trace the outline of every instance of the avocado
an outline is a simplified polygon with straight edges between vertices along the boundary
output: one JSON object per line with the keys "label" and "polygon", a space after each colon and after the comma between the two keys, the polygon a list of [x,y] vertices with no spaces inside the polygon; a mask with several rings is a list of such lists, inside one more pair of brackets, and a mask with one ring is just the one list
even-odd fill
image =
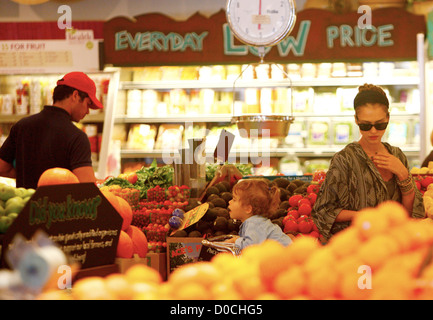
{"label": "avocado", "polygon": [[228,230],[231,232],[235,231],[234,232],[238,233],[240,226],[242,222],[240,220],[230,219],[232,218],[228,219]]}
{"label": "avocado", "polygon": [[178,230],[180,231],[176,231],[172,236],[173,237],[187,237],[188,235],[188,233],[184,230]]}
{"label": "avocado", "polygon": [[290,206],[289,202],[286,200],[282,202],[281,202],[279,206],[279,209],[282,209],[287,211],[287,210]]}
{"label": "avocado", "polygon": [[306,187],[302,186],[294,190],[293,194],[302,194],[306,193],[307,189]]}
{"label": "avocado", "polygon": [[280,188],[286,188],[290,183],[290,181],[288,179],[284,178],[277,178],[272,181]]}
{"label": "avocado", "polygon": [[209,208],[204,215],[201,220],[213,222],[216,218],[218,216],[217,214],[217,210],[214,209],[216,208]]}
{"label": "avocado", "polygon": [[191,231],[188,235],[188,237],[202,237],[202,235],[200,231],[194,230],[195,231]]}
{"label": "avocado", "polygon": [[280,195],[280,201],[284,202],[284,201],[288,200],[288,197],[289,193],[286,189],[280,188],[279,187]]}
{"label": "avocado", "polygon": [[227,204],[225,200],[221,198],[217,197],[219,198],[215,198],[210,201],[214,204],[215,207],[227,208]]}
{"label": "avocado", "polygon": [[220,194],[220,197],[228,203],[231,199],[232,201],[233,196],[232,193],[228,192],[222,192],[224,193]]}
{"label": "avocado", "polygon": [[292,182],[286,187],[287,190],[293,193],[294,190],[298,188],[297,184]]}
{"label": "avocado", "polygon": [[196,230],[202,233],[202,234],[205,233],[206,230],[211,228],[211,223],[202,219],[200,219],[196,224]]}
{"label": "avocado", "polygon": [[227,192],[231,191],[231,186],[229,182],[225,180],[220,182],[220,183],[224,185],[226,187],[226,191],[229,191]]}
{"label": "avocado", "polygon": [[224,217],[219,216],[219,217],[216,218],[213,225],[213,230],[218,231],[227,232],[228,230],[228,220]]}
{"label": "avocado", "polygon": [[231,218],[230,217],[229,211],[225,208],[218,207],[214,209],[216,209],[217,218],[218,217],[223,217],[227,219]]}
{"label": "avocado", "polygon": [[294,181],[293,179],[291,183],[293,183],[297,185],[297,187],[301,186],[305,183],[304,182],[298,179],[295,179]]}
{"label": "avocado", "polygon": [[209,202],[213,200],[214,199],[219,198],[219,195],[217,194],[211,194],[207,197],[207,201],[205,202]]}
{"label": "avocado", "polygon": [[214,186],[209,187],[206,191],[206,195],[209,197],[212,193],[213,194],[219,195],[219,189]]}
{"label": "avocado", "polygon": [[226,187],[223,183],[219,182],[221,183],[217,183],[215,186],[219,191],[220,194],[224,192],[227,192],[228,191]]}

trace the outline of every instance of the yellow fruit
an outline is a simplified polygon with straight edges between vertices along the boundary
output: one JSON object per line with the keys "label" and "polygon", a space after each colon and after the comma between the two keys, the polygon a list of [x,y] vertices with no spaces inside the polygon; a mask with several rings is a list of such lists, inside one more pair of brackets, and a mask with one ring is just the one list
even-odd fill
{"label": "yellow fruit", "polygon": [[295,297],[303,294],[305,290],[305,275],[303,271],[301,266],[294,265],[282,272],[275,278],[273,286],[275,293],[279,295],[283,299],[291,299]]}
{"label": "yellow fruit", "polygon": [[73,285],[72,290],[73,297],[78,300],[113,300],[114,296],[110,293],[103,278],[94,276],[90,276],[92,277],[81,278]]}
{"label": "yellow fruit", "polygon": [[156,270],[143,264],[135,264],[126,270],[125,275],[126,280],[130,282],[131,283],[135,283],[142,282],[152,284],[158,284],[162,282],[162,278],[159,272]]}

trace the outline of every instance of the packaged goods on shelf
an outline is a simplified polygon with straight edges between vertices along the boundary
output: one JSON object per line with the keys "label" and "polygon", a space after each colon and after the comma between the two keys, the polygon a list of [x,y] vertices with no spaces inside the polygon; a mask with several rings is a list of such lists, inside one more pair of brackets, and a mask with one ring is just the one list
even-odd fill
{"label": "packaged goods on shelf", "polygon": [[376,62],[366,62],[362,64],[364,77],[368,77],[375,78],[378,76],[378,63]]}
{"label": "packaged goods on shelf", "polygon": [[41,110],[42,100],[42,89],[41,82],[37,80],[33,80],[30,82],[29,93],[30,99],[29,106],[29,110],[30,114],[34,114],[39,112]]}
{"label": "packaged goods on shelf", "polygon": [[259,80],[266,80],[270,79],[270,65],[268,64],[260,64],[255,67],[256,78]]}
{"label": "packaged goods on shelf", "polygon": [[225,68],[227,68],[227,73],[226,80],[233,81],[235,81],[238,77],[240,74],[242,70],[240,65],[229,65]]}
{"label": "packaged goods on shelf", "polygon": [[183,125],[177,124],[162,124],[159,126],[157,138],[155,145],[155,149],[159,150],[174,151],[179,150],[182,146],[182,140],[184,128]]}
{"label": "packaged goods on shelf", "polygon": [[302,78],[316,78],[317,74],[317,68],[316,64],[308,63],[303,63],[301,66],[301,74]]}
{"label": "packaged goods on shelf", "polygon": [[386,140],[392,145],[402,147],[406,145],[408,137],[408,124],[404,121],[390,121],[390,122],[387,129],[387,135]]}
{"label": "packaged goods on shelf", "polygon": [[393,62],[379,62],[378,67],[378,76],[381,77],[389,77],[389,78],[393,76],[395,66]]}
{"label": "packaged goods on shelf", "polygon": [[350,122],[342,122],[338,123],[334,123],[334,129],[333,127],[334,137],[334,144],[347,144],[353,141],[353,124]]}
{"label": "packaged goods on shelf", "polygon": [[9,94],[3,94],[5,95],[1,95],[0,102],[1,100],[1,111],[0,113],[3,115],[12,115],[14,112],[14,100],[13,95]]}
{"label": "packaged goods on shelf", "polygon": [[198,78],[198,71],[199,73],[198,67],[194,66],[186,66],[184,67],[183,68],[182,66],[180,79],[183,80],[197,80]]}
{"label": "packaged goods on shelf", "polygon": [[142,90],[142,97],[141,95],[142,103],[142,107],[141,114],[144,115],[149,116],[147,117],[157,116],[156,107],[158,105],[159,101],[159,95],[157,91],[152,89],[148,89],[146,90]]}
{"label": "packaged goods on shelf", "polygon": [[362,64],[358,63],[348,63],[346,66],[347,72],[347,76],[350,77],[362,77],[363,75],[363,71]]}
{"label": "packaged goods on shelf", "polygon": [[226,70],[225,66],[220,65],[216,65],[211,67],[211,80],[214,81],[218,81],[225,80],[227,76]]}
{"label": "packaged goods on shelf", "polygon": [[16,85],[16,92],[15,99],[16,97],[15,106],[15,114],[20,115],[25,115],[29,113],[29,85],[28,81],[27,81],[21,80],[23,81],[19,81]]}
{"label": "packaged goods on shelf", "polygon": [[243,106],[243,113],[246,114],[260,113],[260,90],[255,88],[248,88],[246,89],[245,90],[245,103]]}
{"label": "packaged goods on shelf", "polygon": [[168,110],[167,110],[170,115],[181,115],[185,114],[185,105],[187,104],[188,98],[185,90],[183,89],[171,89],[169,93],[169,97],[170,101],[168,105]]}
{"label": "packaged goods on shelf", "polygon": [[347,75],[346,64],[344,63],[333,63],[332,66],[332,74],[331,72],[332,77],[346,77]]}
{"label": "packaged goods on shelf", "polygon": [[84,124],[83,130],[87,135],[90,143],[91,153],[92,162],[96,162],[98,159],[98,152],[99,148],[98,141],[98,129],[97,125],[90,124],[86,124],[85,126]]}
{"label": "packaged goods on shelf", "polygon": [[131,149],[137,149],[145,151],[153,151],[155,144],[155,140],[157,129],[155,125],[139,124],[132,124],[129,131],[127,143],[127,147]]}
{"label": "packaged goods on shelf", "polygon": [[312,121],[309,125],[309,131],[308,129],[309,135],[307,144],[316,144],[325,145],[329,143],[329,124],[328,122],[320,121]]}
{"label": "packaged goods on shelf", "polygon": [[290,91],[293,89],[283,88],[277,88],[273,89],[274,100],[273,107],[273,113],[276,114],[290,114],[291,112],[291,98]]}
{"label": "packaged goods on shelf", "polygon": [[314,89],[312,88],[296,88],[293,93],[293,111],[296,112],[309,112],[313,105],[314,93]]}
{"label": "packaged goods on shelf", "polygon": [[142,102],[141,90],[137,89],[132,89],[134,90],[128,90],[127,95],[127,102],[126,115],[132,117],[137,117],[141,116],[141,112],[142,110],[141,106]]}
{"label": "packaged goods on shelf", "polygon": [[165,81],[172,81],[179,80],[180,78],[181,72],[181,68],[176,66],[166,66],[162,68],[162,80]]}
{"label": "packaged goods on shelf", "polygon": [[199,80],[208,81],[210,81],[212,76],[212,68],[209,66],[203,66],[199,68]]}
{"label": "packaged goods on shelf", "polygon": [[285,143],[290,146],[293,147],[304,147],[304,139],[306,136],[305,123],[302,121],[295,121],[290,125],[290,129],[288,134],[285,138]]}
{"label": "packaged goods on shelf", "polygon": [[201,112],[200,92],[200,90],[196,90],[194,89],[190,91],[189,96],[189,100],[186,106],[185,107],[185,115],[188,116],[199,115]]}
{"label": "packaged goods on shelf", "polygon": [[272,64],[271,67],[271,79],[274,80],[282,80],[286,78],[284,67],[284,65],[278,64]]}
{"label": "packaged goods on shelf", "polygon": [[297,80],[301,79],[301,66],[302,65],[293,63],[291,64],[287,64],[287,71],[286,71],[291,80]]}
{"label": "packaged goods on shelf", "polygon": [[132,80],[135,81],[160,81],[162,78],[162,67],[147,67],[145,68],[135,68],[133,71],[133,75]]}
{"label": "packaged goods on shelf", "polygon": [[241,66],[241,70],[242,74],[241,79],[244,80],[248,80],[246,81],[252,80],[256,78],[255,73],[255,71],[253,67],[245,64]]}
{"label": "packaged goods on shelf", "polygon": [[260,111],[263,115],[264,114],[268,115],[273,113],[274,97],[272,88],[263,88],[261,89],[260,90]]}
{"label": "packaged goods on shelf", "polygon": [[336,93],[336,89],[327,89],[323,91],[316,89],[314,93],[314,97],[313,108],[312,112],[315,114],[338,114],[342,111],[340,105],[338,102]]}
{"label": "packaged goods on shelf", "polygon": [[337,88],[336,93],[337,97],[337,101],[339,102],[341,110],[341,112],[352,112],[354,113],[353,101],[358,91],[358,88]]}
{"label": "packaged goods on shelf", "polygon": [[212,114],[214,103],[215,105],[215,90],[211,89],[201,89],[199,93],[200,99],[200,112],[203,114]]}
{"label": "packaged goods on shelf", "polygon": [[214,105],[213,106],[213,114],[232,114],[233,94],[233,92],[223,91],[220,91],[216,92],[216,100]]}
{"label": "packaged goods on shelf", "polygon": [[317,67],[317,78],[323,78],[328,79],[331,77],[332,69],[332,63],[319,63]]}
{"label": "packaged goods on shelf", "polygon": [[300,162],[298,157],[291,155],[286,155],[285,157],[281,158],[278,164],[278,172],[283,174],[287,176],[291,176],[302,175],[302,170]]}

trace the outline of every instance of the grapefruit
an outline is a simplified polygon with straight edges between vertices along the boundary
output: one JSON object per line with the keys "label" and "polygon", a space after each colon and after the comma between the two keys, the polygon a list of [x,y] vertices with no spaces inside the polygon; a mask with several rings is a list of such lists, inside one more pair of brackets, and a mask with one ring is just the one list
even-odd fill
{"label": "grapefruit", "polygon": [[44,171],[40,177],[37,185],[38,187],[42,186],[53,185],[66,184],[70,184],[79,183],[79,181],[77,177],[74,173],[67,169],[58,167],[54,167],[56,168],[51,168]]}
{"label": "grapefruit", "polygon": [[124,258],[128,259],[133,257],[134,249],[132,240],[128,234],[124,231],[121,230],[120,232],[116,255],[119,258]]}
{"label": "grapefruit", "polygon": [[137,254],[140,258],[142,258],[146,257],[148,250],[148,242],[145,234],[138,227],[131,225],[127,228],[126,233],[128,234],[132,241],[133,245],[133,254]]}

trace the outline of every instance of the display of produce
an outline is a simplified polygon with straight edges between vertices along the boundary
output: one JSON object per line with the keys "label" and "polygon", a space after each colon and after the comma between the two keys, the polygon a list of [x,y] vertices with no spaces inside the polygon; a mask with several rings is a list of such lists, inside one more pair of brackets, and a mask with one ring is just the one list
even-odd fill
{"label": "display of produce", "polygon": [[[373,300],[392,299],[431,299],[433,292],[430,284],[433,279],[433,266],[429,258],[430,247],[433,243],[433,222],[429,219],[416,220],[408,217],[403,207],[395,202],[388,201],[375,208],[364,209],[358,214],[349,228],[334,236],[330,242],[324,246],[311,237],[296,238],[290,246],[284,247],[271,240],[246,248],[238,258],[228,253],[217,254],[210,262],[197,262],[182,266],[171,273],[167,281],[162,281],[160,276],[155,270],[143,265],[137,265],[131,268],[123,275],[118,274],[107,277],[89,277],[77,281],[70,291],[51,291],[40,295],[40,299],[158,299],[172,300],[233,299],[369,299]],[[123,286],[112,286],[113,277]]]}
{"label": "display of produce", "polygon": [[30,189],[22,188],[16,188],[12,186],[2,183],[0,183],[0,234],[5,233],[10,225],[11,225],[16,218],[34,193],[36,189],[28,188]]}

